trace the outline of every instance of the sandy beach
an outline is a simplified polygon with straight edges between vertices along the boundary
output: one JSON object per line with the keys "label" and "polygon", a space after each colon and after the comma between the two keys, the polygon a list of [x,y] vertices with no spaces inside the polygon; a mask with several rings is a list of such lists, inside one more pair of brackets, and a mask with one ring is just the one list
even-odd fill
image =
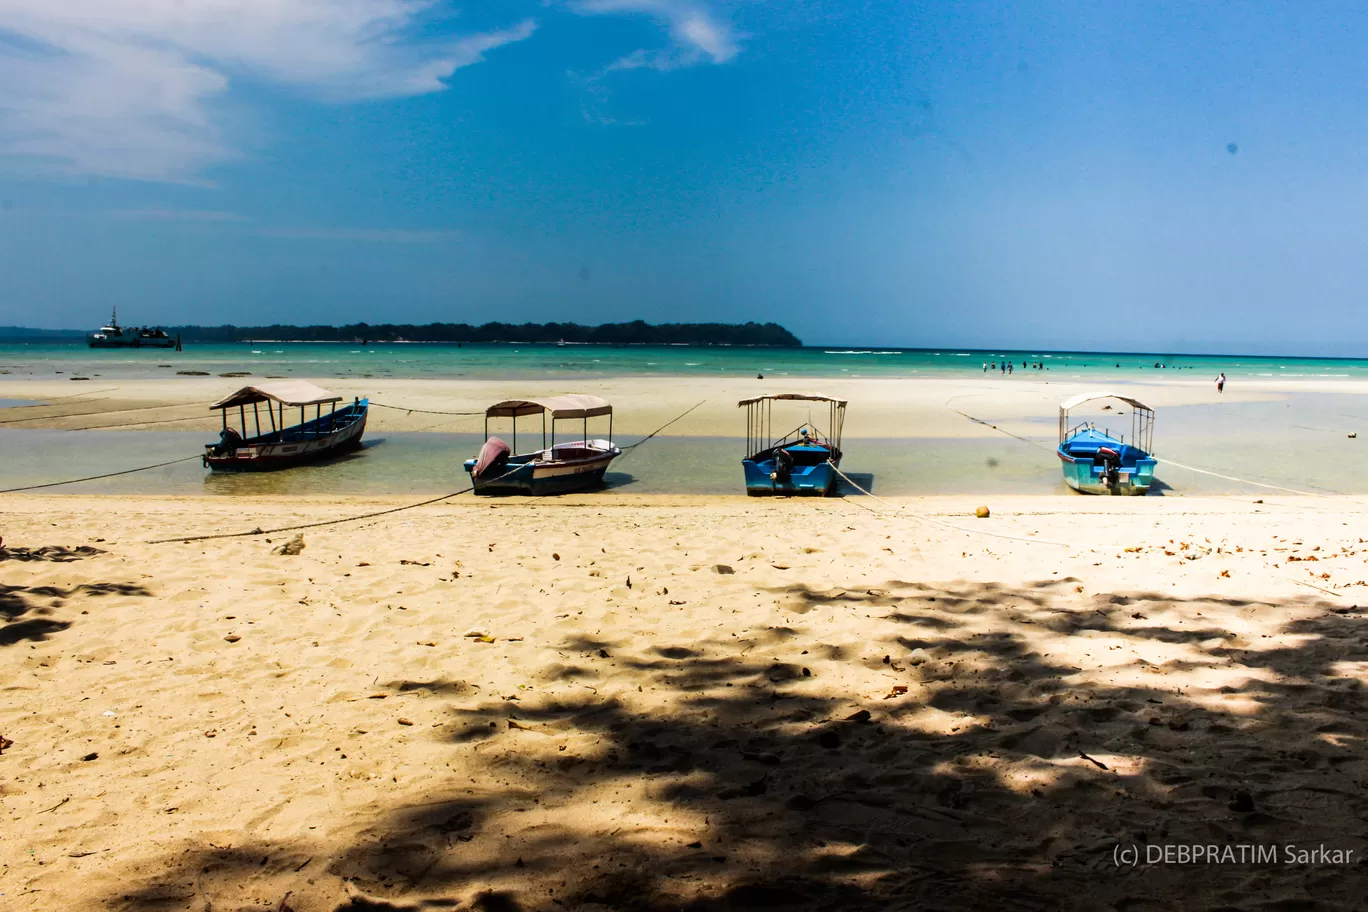
{"label": "sandy beach", "polygon": [[[973,518],[974,498],[783,500],[603,495],[543,501],[459,499],[371,520],[305,529],[301,554],[274,554],[295,532],[164,545],[154,539],[319,522],[398,504],[398,500],[4,496],[0,668],[6,698],[0,905],[12,910],[868,909],[1358,908],[1365,882],[1365,619],[1364,503],[1346,498],[993,498],[991,519]],[[1234,864],[1146,863],[1163,846],[1273,845],[1276,862]],[[1287,845],[1323,854],[1283,857]]]}
{"label": "sandy beach", "polygon": [[[773,379],[625,377],[545,380],[375,379],[361,382],[319,377],[312,380],[346,399],[368,397],[380,405],[371,414],[369,428],[374,431],[483,431],[483,409],[499,400],[578,392],[600,396],[615,404],[615,430],[625,435],[648,434],[694,405],[700,406],[669,429],[672,435],[741,435],[745,420],[736,403],[742,398],[795,388],[846,398],[853,403],[844,430],[849,437],[995,437],[999,433],[968,420],[953,408],[992,420],[1007,430],[1030,433],[1042,419],[1052,429],[1058,402],[1075,392],[1106,384],[1023,372],[1012,377],[972,374],[962,378],[927,378],[912,380],[824,378]],[[72,429],[187,430],[216,431],[220,413],[210,413],[208,404],[261,377],[242,377],[179,377],[155,380],[90,381],[88,390],[62,380],[12,380],[4,382],[5,397],[46,402],[45,406],[3,411],[0,427]],[[1146,382],[1123,381],[1115,384],[1157,408],[1229,402],[1273,402],[1297,393],[1364,393],[1368,383],[1355,380],[1248,381],[1220,396],[1206,377],[1181,379]]]}

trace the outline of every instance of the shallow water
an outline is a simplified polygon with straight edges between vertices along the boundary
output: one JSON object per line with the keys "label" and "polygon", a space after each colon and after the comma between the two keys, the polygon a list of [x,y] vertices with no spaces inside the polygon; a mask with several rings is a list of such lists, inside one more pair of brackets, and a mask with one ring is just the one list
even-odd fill
{"label": "shallow water", "polygon": [[[184,352],[88,349],[83,343],[0,343],[0,373],[15,379],[59,379],[75,375],[97,381],[176,376],[179,371],[197,371],[213,376],[243,372],[255,376],[513,379],[670,375],[743,377],[763,373],[767,377],[899,377],[984,375],[983,365],[1011,361],[1016,370],[1057,379],[1103,380],[1187,377],[1213,378],[1223,370],[1229,378],[1368,378],[1368,360],[1146,354],[898,349],[883,350],[826,348],[766,349],[729,347],[538,345],[379,344],[254,342],[233,344],[190,345]],[[1023,362],[1045,364],[1045,372],[1022,367]]]}
{"label": "shallow water", "polygon": [[[1167,408],[1158,417],[1154,443],[1159,466],[1152,495],[1276,493],[1244,482],[1251,481],[1314,492],[1356,494],[1368,492],[1368,476],[1360,470],[1368,456],[1368,405],[1361,397],[1344,394],[1306,394],[1269,402],[1228,402]],[[215,475],[193,460],[149,471],[50,489],[52,493],[330,495],[435,495],[461,489],[468,483],[461,463],[478,452],[482,435],[443,433],[375,433],[360,452],[323,464],[270,473]],[[1066,493],[1055,454],[1056,420],[1051,415],[1016,425],[1026,441],[1009,437],[969,438],[848,439],[842,467],[861,486],[879,495]],[[0,489],[107,473],[196,455],[215,436],[204,432],[18,430],[0,428]],[[733,436],[661,436],[617,459],[607,478],[609,488],[648,494],[741,494],[743,441]],[[1179,462],[1245,481],[1215,477],[1180,468]],[[1128,416],[1116,419],[1129,430]],[[620,446],[639,438],[622,437]]]}

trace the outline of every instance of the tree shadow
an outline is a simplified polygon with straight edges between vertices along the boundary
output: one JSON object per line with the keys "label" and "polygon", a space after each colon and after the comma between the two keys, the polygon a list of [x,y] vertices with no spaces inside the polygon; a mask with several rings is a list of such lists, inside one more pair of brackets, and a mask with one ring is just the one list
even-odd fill
{"label": "tree shadow", "polygon": [[61,562],[71,562],[107,552],[92,546],[84,545],[72,548],[65,546],[45,546],[33,549],[22,547],[0,547],[0,561],[15,560],[27,562],[36,561]]}
{"label": "tree shadow", "polygon": [[[141,585],[126,583],[90,583],[67,588],[52,586],[16,586],[0,584],[0,617],[6,622],[0,628],[0,646],[12,645],[24,641],[44,641],[52,634],[69,628],[72,622],[53,619],[50,614],[67,599],[85,596],[100,597],[111,595],[138,596],[151,596],[151,592]],[[39,617],[24,618],[31,612]],[[40,598],[46,600],[45,604],[39,602]]]}
{"label": "tree shadow", "polygon": [[[432,737],[484,776],[478,785],[453,780],[450,795],[419,807],[378,809],[373,825],[314,863],[348,894],[318,908],[414,910],[461,908],[538,910],[963,909],[1357,908],[1364,883],[1362,822],[1368,815],[1362,742],[1368,728],[1363,682],[1340,672],[1342,662],[1362,662],[1368,645],[1364,613],[1308,599],[1240,604],[1148,594],[1082,595],[1068,579],[1018,587],[964,583],[939,588],[896,581],[819,593],[798,585],[783,591],[824,611],[888,609],[866,649],[783,661],[754,654],[733,638],[637,646],[571,635],[559,648],[585,664],[612,662],[642,688],[452,703]],[[172,860],[143,892],[123,897],[122,909],[161,909],[163,885],[192,882],[207,893],[268,868],[273,895],[309,890],[293,864],[316,853],[300,845],[260,845],[225,858],[204,850]],[[1116,847],[1213,844],[1320,845],[1361,850],[1352,865],[1117,865]],[[1264,649],[1201,618],[1225,606],[1302,615],[1282,626],[1297,642]],[[750,642],[817,644],[797,618],[792,625],[746,631]],[[845,667],[879,671],[886,694],[845,684]],[[1115,649],[1132,649],[1134,660],[1106,665]]]}

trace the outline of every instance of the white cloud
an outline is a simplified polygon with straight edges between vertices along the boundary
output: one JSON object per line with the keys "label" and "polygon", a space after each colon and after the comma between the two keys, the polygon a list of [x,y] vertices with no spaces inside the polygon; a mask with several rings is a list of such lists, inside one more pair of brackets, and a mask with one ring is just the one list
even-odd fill
{"label": "white cloud", "polygon": [[570,7],[585,15],[636,14],[648,15],[658,20],[666,27],[671,39],[670,47],[638,50],[619,59],[608,66],[604,71],[650,68],[664,71],[705,63],[724,64],[735,58],[740,51],[739,37],[730,24],[702,4],[693,0],[573,0]]}
{"label": "white cloud", "polygon": [[486,51],[530,37],[536,25],[528,20],[506,29],[439,40],[420,40],[414,33],[442,0],[0,0],[0,153],[66,173],[159,181],[196,182],[206,167],[239,154],[223,126],[228,91],[234,80],[247,79],[283,84],[320,99],[339,102],[440,91],[454,70],[481,61]]}

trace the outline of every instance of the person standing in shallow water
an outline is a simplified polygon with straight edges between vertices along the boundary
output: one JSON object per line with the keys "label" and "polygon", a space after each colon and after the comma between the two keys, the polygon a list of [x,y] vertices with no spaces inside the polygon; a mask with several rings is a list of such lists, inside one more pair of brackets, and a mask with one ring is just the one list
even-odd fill
{"label": "person standing in shallow water", "polygon": [[1215,380],[1218,393],[1223,393],[1223,389],[1226,381],[1225,375],[1222,371]]}

